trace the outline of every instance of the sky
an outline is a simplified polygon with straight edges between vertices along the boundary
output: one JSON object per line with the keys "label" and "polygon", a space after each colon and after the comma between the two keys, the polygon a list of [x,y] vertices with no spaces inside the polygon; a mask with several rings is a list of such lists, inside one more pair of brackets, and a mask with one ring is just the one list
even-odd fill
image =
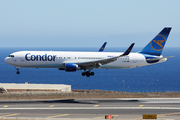
{"label": "sky", "polygon": [[179,38],[180,32],[180,6],[180,0],[0,0],[0,47],[100,47],[104,42],[108,42],[106,47],[129,47],[130,43],[135,43],[135,47],[143,47],[147,44],[165,27],[172,27],[172,29],[166,44],[167,47],[180,47],[180,42]]}

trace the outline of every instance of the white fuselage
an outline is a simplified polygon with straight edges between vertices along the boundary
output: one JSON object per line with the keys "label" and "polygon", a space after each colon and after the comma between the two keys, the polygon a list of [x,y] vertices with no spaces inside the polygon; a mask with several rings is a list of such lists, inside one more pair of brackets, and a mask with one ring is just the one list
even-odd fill
{"label": "white fuselage", "polygon": [[[18,67],[38,68],[63,68],[65,67],[63,63],[76,63],[89,62],[98,60],[105,59],[118,56],[122,54],[121,52],[76,52],[56,51],[19,51],[21,52],[16,52],[11,54],[10,56],[5,58],[5,62],[11,65]],[[129,55],[122,57],[119,58],[115,61],[101,66],[100,68],[109,69],[120,69],[133,68],[147,65],[151,65],[150,64],[146,62],[146,59],[144,55],[139,53],[130,53]],[[166,59],[162,59],[155,63],[164,62],[168,59],[164,58]]]}

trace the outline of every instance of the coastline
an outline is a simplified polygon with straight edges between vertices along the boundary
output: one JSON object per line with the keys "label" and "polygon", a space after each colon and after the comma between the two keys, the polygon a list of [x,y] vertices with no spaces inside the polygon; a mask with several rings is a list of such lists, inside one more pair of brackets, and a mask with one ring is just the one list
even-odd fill
{"label": "coastline", "polygon": [[71,91],[73,92],[68,93],[60,91],[35,91],[31,90],[25,91],[13,91],[5,92],[5,91],[0,93],[0,100],[25,100],[42,99],[78,99],[95,98],[179,98],[180,96],[180,92],[132,92],[125,92],[119,91],[121,92],[115,91],[95,90],[87,90],[75,89]]}

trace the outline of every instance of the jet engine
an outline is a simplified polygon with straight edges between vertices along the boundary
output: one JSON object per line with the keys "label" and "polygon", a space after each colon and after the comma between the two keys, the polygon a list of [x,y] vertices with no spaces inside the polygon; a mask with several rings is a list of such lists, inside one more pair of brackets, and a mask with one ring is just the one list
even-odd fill
{"label": "jet engine", "polygon": [[78,65],[73,63],[65,63],[65,71],[70,71],[68,72],[79,70],[82,68],[78,67]]}

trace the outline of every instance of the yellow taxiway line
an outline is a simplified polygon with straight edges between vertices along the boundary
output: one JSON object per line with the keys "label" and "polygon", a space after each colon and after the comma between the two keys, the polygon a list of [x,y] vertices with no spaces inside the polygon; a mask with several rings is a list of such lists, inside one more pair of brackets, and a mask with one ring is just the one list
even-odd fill
{"label": "yellow taxiway line", "polygon": [[18,115],[20,114],[18,113],[14,114],[10,114],[1,116],[0,117],[5,117]]}
{"label": "yellow taxiway line", "polygon": [[65,116],[69,115],[70,114],[60,114],[62,115],[50,116],[45,118],[52,118]]}

